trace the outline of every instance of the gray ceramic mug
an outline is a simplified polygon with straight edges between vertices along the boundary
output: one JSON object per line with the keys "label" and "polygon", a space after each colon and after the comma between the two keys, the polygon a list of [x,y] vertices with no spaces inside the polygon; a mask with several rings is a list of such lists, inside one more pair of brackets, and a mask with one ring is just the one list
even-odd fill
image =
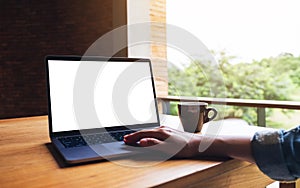
{"label": "gray ceramic mug", "polygon": [[[208,104],[203,102],[182,102],[178,104],[178,114],[181,122],[184,129],[184,131],[193,133],[198,132],[200,132],[203,126],[203,124],[208,122],[212,120],[216,117],[218,113],[216,109],[208,107]],[[209,113],[212,112],[214,113]]]}

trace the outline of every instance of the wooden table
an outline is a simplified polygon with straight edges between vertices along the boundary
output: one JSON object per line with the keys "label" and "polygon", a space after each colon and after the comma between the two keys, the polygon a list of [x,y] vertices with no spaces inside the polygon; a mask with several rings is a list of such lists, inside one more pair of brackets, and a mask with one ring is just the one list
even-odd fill
{"label": "wooden table", "polygon": [[25,187],[156,187],[218,187],[259,187],[264,187],[273,181],[261,173],[256,166],[256,165],[236,160],[232,160],[220,161],[208,159],[194,159],[168,160],[163,162],[147,161],[134,161],[130,159],[120,159],[113,162],[107,161],[62,168],[57,162],[48,148],[50,140],[48,134],[48,123],[47,116],[34,117],[0,120],[0,145],[1,149],[0,156],[0,188]]}

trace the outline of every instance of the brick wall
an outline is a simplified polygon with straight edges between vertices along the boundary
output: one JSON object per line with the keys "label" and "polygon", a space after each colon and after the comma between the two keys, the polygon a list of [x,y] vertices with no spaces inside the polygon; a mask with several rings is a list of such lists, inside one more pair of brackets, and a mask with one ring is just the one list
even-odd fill
{"label": "brick wall", "polygon": [[156,41],[151,44],[151,53],[150,55],[152,60],[154,76],[156,77],[155,81],[157,94],[159,96],[167,96],[168,94],[168,79],[167,56],[167,48],[166,43],[167,45],[166,34],[166,0],[151,0],[150,3],[150,21],[153,22],[157,22],[161,24],[152,24],[151,29],[151,41]]}
{"label": "brick wall", "polygon": [[0,101],[0,118],[16,117],[47,114],[46,84],[45,77],[44,56],[48,54],[75,54],[82,55],[88,47],[91,44],[99,37],[113,28],[113,0],[51,0],[25,0],[21,1],[17,0],[7,0],[5,1],[0,1]]}

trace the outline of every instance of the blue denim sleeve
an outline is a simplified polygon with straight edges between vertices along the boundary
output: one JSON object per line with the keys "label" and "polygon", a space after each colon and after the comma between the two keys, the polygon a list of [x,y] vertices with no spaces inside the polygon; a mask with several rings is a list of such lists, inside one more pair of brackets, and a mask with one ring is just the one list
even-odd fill
{"label": "blue denim sleeve", "polygon": [[257,132],[254,136],[251,143],[252,147],[252,152],[256,163],[260,170],[271,178],[275,180],[282,181],[291,181],[295,180],[300,177],[300,126],[289,131],[278,130],[266,131]]}

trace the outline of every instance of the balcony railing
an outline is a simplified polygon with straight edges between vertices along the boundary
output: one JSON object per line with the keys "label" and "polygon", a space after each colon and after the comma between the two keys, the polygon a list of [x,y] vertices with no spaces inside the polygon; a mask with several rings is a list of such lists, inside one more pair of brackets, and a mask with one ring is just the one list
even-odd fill
{"label": "balcony railing", "polygon": [[256,100],[242,99],[220,98],[201,97],[171,96],[160,96],[162,97],[158,97],[159,102],[163,103],[162,104],[162,108],[163,113],[169,114],[170,112],[170,102],[205,102],[209,104],[224,105],[234,106],[247,107],[255,107],[257,110],[257,125],[262,126],[266,126],[266,108],[276,108],[285,109],[300,110],[300,102],[292,101],[288,101],[266,100]]}

